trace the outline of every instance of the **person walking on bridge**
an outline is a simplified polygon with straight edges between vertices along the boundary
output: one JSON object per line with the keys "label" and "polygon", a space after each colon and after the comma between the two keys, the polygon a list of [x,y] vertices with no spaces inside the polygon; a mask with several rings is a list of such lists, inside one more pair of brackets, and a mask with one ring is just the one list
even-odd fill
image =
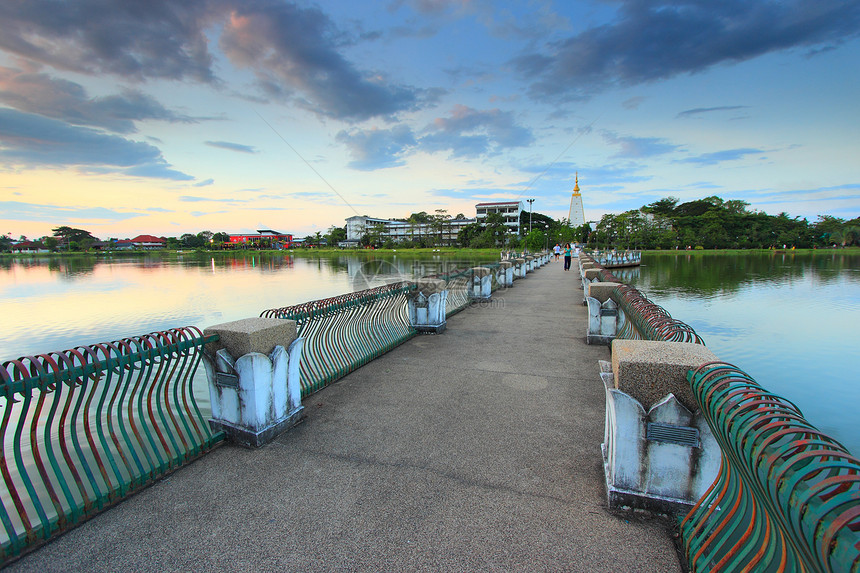
{"label": "person walking on bridge", "polygon": [[570,243],[566,243],[564,249],[564,271],[568,271],[570,269],[571,263],[572,248]]}
{"label": "person walking on bridge", "polygon": [[555,260],[558,261],[559,259],[561,248],[559,244],[557,243],[554,247],[553,249]]}

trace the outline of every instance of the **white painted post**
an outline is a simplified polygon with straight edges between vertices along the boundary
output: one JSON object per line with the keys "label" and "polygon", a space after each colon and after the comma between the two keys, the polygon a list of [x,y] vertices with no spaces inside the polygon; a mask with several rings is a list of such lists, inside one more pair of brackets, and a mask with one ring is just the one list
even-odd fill
{"label": "white painted post", "polygon": [[483,301],[487,301],[491,300],[492,284],[491,269],[484,267],[475,267],[471,269],[472,277],[469,292],[469,296],[471,300]]}
{"label": "white painted post", "polygon": [[516,267],[515,265],[514,279],[526,278],[526,258],[517,258],[514,260]]}
{"label": "white painted post", "polygon": [[526,264],[526,273],[533,272],[534,272],[534,257],[531,255],[527,255],[523,258],[525,258]]}
{"label": "white painted post", "polygon": [[422,278],[417,281],[416,288],[407,294],[407,305],[410,325],[420,333],[441,334],[446,328],[446,311],[448,291],[447,284],[444,280],[428,278]]}
{"label": "white painted post", "polygon": [[621,283],[612,282],[592,282],[587,284],[587,292],[585,299],[588,306],[589,319],[586,339],[588,344],[594,344],[609,345],[617,335],[619,323],[617,305],[610,297],[612,290]]}
{"label": "white painted post", "polygon": [[707,348],[698,344],[616,339],[612,346],[612,363],[601,362],[601,376],[605,386],[606,402],[604,441],[602,448],[609,507],[615,508],[626,505],[664,512],[679,509],[686,512],[703,495],[718,473],[721,455],[719,447],[698,407],[686,378],[687,371],[717,359]]}
{"label": "white painted post", "polygon": [[258,447],[270,441],[300,421],[304,416],[301,395],[299,364],[304,338],[297,338],[296,321],[267,318],[250,318],[217,325],[204,329],[204,335],[219,334],[219,340],[205,345],[204,364],[208,378],[212,412],[211,427],[225,431],[229,440],[247,447]]}
{"label": "white painted post", "polygon": [[497,281],[501,288],[509,288],[513,286],[513,266],[511,262],[507,261],[502,261],[497,269]]}

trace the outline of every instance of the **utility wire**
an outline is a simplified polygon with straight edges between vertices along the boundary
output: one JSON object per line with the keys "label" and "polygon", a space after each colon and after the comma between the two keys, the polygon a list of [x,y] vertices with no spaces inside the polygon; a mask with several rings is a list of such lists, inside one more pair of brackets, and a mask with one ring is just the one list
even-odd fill
{"label": "utility wire", "polygon": [[313,165],[306,160],[277,130],[255,109],[254,111],[263,122],[288,146],[334,193],[357,215],[360,215],[357,211],[333,186],[315,169]]}
{"label": "utility wire", "polygon": [[588,125],[586,129],[581,130],[580,132],[567,146],[542,172],[535,176],[517,197],[518,200],[556,163],[562,158],[566,153],[585,133],[590,132],[591,127],[596,123],[603,114],[602,112]]}

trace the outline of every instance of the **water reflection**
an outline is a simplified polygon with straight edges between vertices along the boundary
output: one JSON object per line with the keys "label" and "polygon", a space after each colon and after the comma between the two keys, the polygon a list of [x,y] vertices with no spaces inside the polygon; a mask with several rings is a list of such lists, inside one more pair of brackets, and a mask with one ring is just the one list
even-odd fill
{"label": "water reflection", "polygon": [[474,266],[478,261],[454,261],[447,255],[403,256],[380,256],[374,253],[334,254],[303,256],[297,253],[189,253],[176,254],[154,253],[144,257],[128,256],[0,258],[0,359],[69,348],[79,344],[89,344],[178,326],[193,325],[201,327],[258,315],[265,309],[290,305],[438,272],[451,268]]}
{"label": "water reflection", "polygon": [[646,254],[635,285],[655,302],[668,310],[672,316],[689,324],[702,336],[710,349],[721,359],[738,365],[764,386],[796,403],[812,423],[841,441],[855,454],[860,452],[860,414],[855,406],[860,402],[860,354],[856,350],[860,310],[860,255],[826,251],[812,254],[754,254],[736,255],[714,254]]}
{"label": "water reflection", "polygon": [[860,273],[845,272],[860,269],[860,254],[848,254],[838,251],[824,251],[816,253],[753,253],[749,254],[695,253],[677,255],[673,253],[651,253],[644,255],[642,263],[646,270],[640,280],[634,277],[637,288],[652,288],[661,292],[676,290],[687,294],[706,295],[718,293],[734,292],[756,283],[772,283],[785,284],[812,278],[816,283],[825,284],[835,281],[847,280],[853,282],[860,282]]}

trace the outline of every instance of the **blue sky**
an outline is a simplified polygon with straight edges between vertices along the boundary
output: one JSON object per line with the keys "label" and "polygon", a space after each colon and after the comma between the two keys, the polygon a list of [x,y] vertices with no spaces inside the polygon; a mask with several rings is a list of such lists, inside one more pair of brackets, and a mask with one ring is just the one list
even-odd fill
{"label": "blue sky", "polygon": [[428,0],[377,2],[289,2],[277,0],[130,1],[92,0],[60,2],[6,0],[0,6],[0,232],[38,237],[61,223],[85,228],[97,236],[173,235],[204,230],[238,232],[265,227],[304,236],[358,214],[392,218],[437,209],[473,216],[477,201],[535,198],[534,209],[557,218],[566,217],[575,172],[579,173],[587,220],[641,206],[669,195],[690,201],[712,195],[748,201],[753,209],[814,219],[822,213],[852,219],[860,214],[860,73],[860,1],[636,0],[495,2]]}

